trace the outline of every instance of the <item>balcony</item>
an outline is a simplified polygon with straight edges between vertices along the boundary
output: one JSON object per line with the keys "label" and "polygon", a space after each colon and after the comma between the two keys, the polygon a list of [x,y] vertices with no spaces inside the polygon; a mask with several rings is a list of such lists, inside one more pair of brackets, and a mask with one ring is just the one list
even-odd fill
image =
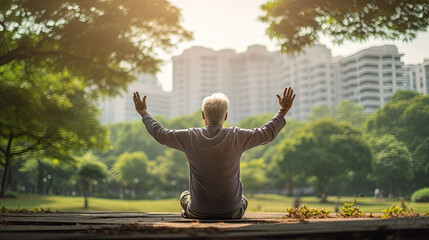
{"label": "balcony", "polygon": [[367,107],[379,107],[381,104],[380,100],[364,99],[365,100],[361,100],[360,103],[362,105],[366,108]]}
{"label": "balcony", "polygon": [[378,83],[366,83],[362,84],[359,86],[362,91],[367,90],[379,90],[380,87]]}
{"label": "balcony", "polygon": [[359,77],[359,81],[360,85],[363,85],[367,83],[373,84],[377,84],[379,83],[379,79],[377,75],[377,77],[373,76],[365,76],[360,78]]}
{"label": "balcony", "polygon": [[374,99],[378,99],[380,95],[378,91],[376,92],[364,91],[366,92],[361,92],[360,94],[360,98],[364,100],[367,99],[371,100],[372,102]]}
{"label": "balcony", "polygon": [[379,69],[377,68],[361,68],[363,69],[359,69],[357,72],[358,76],[361,76],[367,74],[371,74],[378,75],[379,73]]}

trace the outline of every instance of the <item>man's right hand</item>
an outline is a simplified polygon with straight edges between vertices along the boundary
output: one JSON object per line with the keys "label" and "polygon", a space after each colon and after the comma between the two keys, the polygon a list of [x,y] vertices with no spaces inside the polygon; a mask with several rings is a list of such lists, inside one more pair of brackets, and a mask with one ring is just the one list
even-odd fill
{"label": "man's right hand", "polygon": [[136,92],[133,94],[133,98],[135,105],[136,111],[143,117],[147,112],[146,97],[148,96],[144,96],[142,100],[141,100],[140,96],[138,92]]}
{"label": "man's right hand", "polygon": [[284,117],[288,111],[289,111],[292,106],[295,96],[295,94],[293,94],[293,90],[290,86],[289,88],[285,88],[284,92],[283,97],[280,97],[280,95],[276,95],[279,101],[280,107],[280,112],[283,116]]}

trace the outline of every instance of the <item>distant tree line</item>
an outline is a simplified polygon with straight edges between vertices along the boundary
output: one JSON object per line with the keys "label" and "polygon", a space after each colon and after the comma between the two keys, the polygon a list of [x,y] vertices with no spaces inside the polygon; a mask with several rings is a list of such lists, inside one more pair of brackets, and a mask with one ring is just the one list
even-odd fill
{"label": "distant tree line", "polygon": [[[313,195],[327,194],[332,195],[372,194],[375,188],[383,189],[386,196],[408,196],[415,190],[429,185],[429,129],[426,125],[429,120],[429,97],[410,91],[398,91],[386,105],[370,115],[363,112],[363,108],[349,101],[343,101],[333,108],[323,107],[314,108],[307,121],[301,122],[287,119],[287,124],[274,141],[264,146],[259,146],[244,153],[241,162],[241,176],[244,186],[245,193],[281,191],[285,189],[289,195],[301,195],[304,187],[314,187]],[[110,145],[106,151],[89,151],[66,162],[62,158],[31,156],[21,159],[12,165],[14,170],[13,190],[30,193],[76,195],[88,196],[91,192],[94,196],[114,198],[160,198],[176,196],[188,188],[188,165],[186,156],[180,151],[169,149],[157,143],[147,132],[141,121],[108,125]],[[203,126],[200,110],[191,115],[166,120],[161,116],[155,117],[165,126],[172,129]],[[243,128],[259,127],[272,117],[274,113],[245,118],[236,125]],[[92,171],[83,170],[89,163],[97,164]]]}

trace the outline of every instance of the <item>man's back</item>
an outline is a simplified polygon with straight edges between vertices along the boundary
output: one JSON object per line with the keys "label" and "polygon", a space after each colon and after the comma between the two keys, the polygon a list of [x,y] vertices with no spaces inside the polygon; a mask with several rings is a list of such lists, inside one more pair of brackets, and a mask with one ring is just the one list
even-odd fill
{"label": "man's back", "polygon": [[165,128],[155,120],[148,113],[143,117],[143,121],[149,133],[159,142],[168,146],[182,151],[186,154],[189,161],[190,171],[190,191],[191,195],[190,208],[193,211],[204,215],[209,214],[227,214],[235,211],[240,208],[242,195],[242,185],[240,179],[240,159],[242,152],[256,146],[272,141],[285,124],[285,120],[281,114],[278,114],[266,124],[260,128],[250,129],[243,129],[235,127],[227,128],[223,128],[220,126],[209,126],[202,128],[192,128],[185,130],[170,130]]}

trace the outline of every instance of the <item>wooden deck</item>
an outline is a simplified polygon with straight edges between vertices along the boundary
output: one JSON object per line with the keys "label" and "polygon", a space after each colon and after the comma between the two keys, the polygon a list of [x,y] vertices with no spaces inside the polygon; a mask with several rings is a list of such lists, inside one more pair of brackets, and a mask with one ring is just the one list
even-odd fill
{"label": "wooden deck", "polygon": [[239,220],[207,221],[201,221],[185,219],[176,213],[97,212],[77,212],[73,213],[41,213],[19,214],[0,214],[0,239],[4,240],[11,239],[114,239],[239,239],[370,239],[429,239],[429,217],[383,219],[379,218],[369,218],[349,219],[340,218],[314,219],[307,222],[299,222],[295,220],[279,219],[284,215],[279,213],[246,213],[243,219]]}

